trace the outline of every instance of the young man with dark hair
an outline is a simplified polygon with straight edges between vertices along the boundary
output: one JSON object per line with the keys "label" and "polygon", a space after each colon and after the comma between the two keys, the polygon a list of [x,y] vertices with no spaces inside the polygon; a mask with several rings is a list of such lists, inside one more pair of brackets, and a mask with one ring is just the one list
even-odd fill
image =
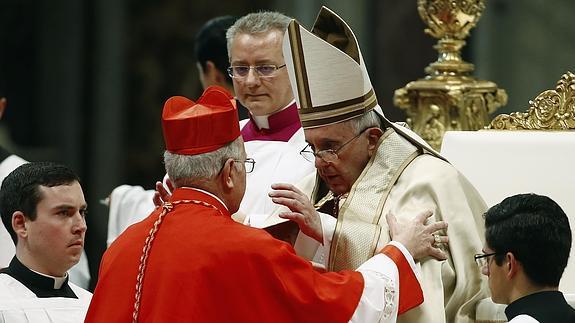
{"label": "young man with dark hair", "polygon": [[79,262],[82,253],[86,228],[85,217],[87,206],[77,175],[66,166],[43,162],[31,162],[18,167],[4,179],[0,193],[0,211],[3,223],[16,245],[16,254],[8,267],[0,270],[0,322],[76,322],[82,322],[91,298],[91,293],[68,281],[68,270]]}
{"label": "young man with dark hair", "polygon": [[558,204],[548,197],[534,194],[519,194],[507,198],[491,208],[485,214],[485,246],[482,254],[475,256],[483,274],[488,276],[492,299],[495,303],[508,304],[505,313],[510,322],[575,322],[575,309],[569,306],[562,293],[558,290],[559,282],[567,264],[571,247],[572,235],[567,216]]}

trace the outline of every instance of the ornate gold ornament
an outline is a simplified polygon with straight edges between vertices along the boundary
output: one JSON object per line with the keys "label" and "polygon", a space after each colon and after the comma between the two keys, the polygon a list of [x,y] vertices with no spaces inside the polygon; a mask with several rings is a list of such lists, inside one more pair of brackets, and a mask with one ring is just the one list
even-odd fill
{"label": "ornate gold ornament", "polygon": [[530,100],[527,112],[514,112],[508,115],[504,114],[499,115],[492,121],[488,127],[489,129],[512,130],[562,130],[575,129],[575,74],[570,72],[566,72],[557,83],[555,90],[547,90],[539,94],[534,100]]}
{"label": "ornate gold ornament", "polygon": [[489,114],[507,103],[507,94],[494,83],[489,81],[477,80],[468,74],[474,70],[474,65],[461,59],[460,49],[466,44],[464,40],[480,18],[481,14],[485,7],[485,0],[418,0],[418,10],[422,20],[429,26],[424,30],[428,34],[440,40],[434,47],[439,53],[438,60],[430,64],[424,71],[428,74],[425,78],[409,83],[404,87],[395,91],[394,98],[395,105],[406,111],[407,115],[407,121],[411,128],[436,149],[440,148],[445,131],[454,130],[475,130],[482,129],[489,121]]}

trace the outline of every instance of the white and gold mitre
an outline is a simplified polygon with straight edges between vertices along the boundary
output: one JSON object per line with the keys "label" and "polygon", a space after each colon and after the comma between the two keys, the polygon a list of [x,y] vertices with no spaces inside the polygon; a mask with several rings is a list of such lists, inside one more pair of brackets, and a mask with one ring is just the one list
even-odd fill
{"label": "white and gold mitre", "polygon": [[373,109],[377,104],[377,99],[374,91],[356,38],[350,27],[336,14],[326,7],[322,7],[310,33],[295,20],[291,21],[284,37],[283,50],[289,76],[299,109],[300,120],[304,129],[317,127],[337,123],[357,117]]}

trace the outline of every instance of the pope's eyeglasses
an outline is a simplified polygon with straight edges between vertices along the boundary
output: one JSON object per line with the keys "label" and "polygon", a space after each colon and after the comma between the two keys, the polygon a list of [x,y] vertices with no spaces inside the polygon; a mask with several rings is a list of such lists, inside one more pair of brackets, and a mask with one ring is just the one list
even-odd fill
{"label": "pope's eyeglasses", "polygon": [[334,150],[335,149],[327,149],[316,152],[315,153],[309,144],[301,151],[300,150],[300,155],[310,162],[315,162],[316,157],[327,163],[333,163],[339,159],[338,153],[347,145],[360,136],[370,128],[366,128],[360,132],[355,136],[344,143],[338,148]]}

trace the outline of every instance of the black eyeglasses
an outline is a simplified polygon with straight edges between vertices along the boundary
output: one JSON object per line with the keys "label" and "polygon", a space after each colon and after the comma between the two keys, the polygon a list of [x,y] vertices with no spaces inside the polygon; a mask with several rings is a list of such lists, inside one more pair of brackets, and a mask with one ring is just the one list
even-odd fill
{"label": "black eyeglasses", "polygon": [[307,149],[311,147],[309,144],[300,151],[300,155],[310,162],[315,162],[316,157],[327,163],[333,163],[339,159],[338,153],[347,145],[360,136],[370,128],[366,128],[360,132],[355,136],[344,143],[338,148],[334,150],[332,149],[327,149],[316,152]]}
{"label": "black eyeglasses", "polygon": [[254,69],[256,73],[259,77],[272,77],[276,71],[286,66],[286,64],[280,65],[280,66],[272,64],[265,64],[261,65],[252,66],[242,65],[230,66],[227,70],[230,77],[235,78],[244,78],[248,76],[250,70]]}
{"label": "black eyeglasses", "polygon": [[477,264],[481,269],[489,264],[489,259],[488,257],[496,255],[501,253],[495,252],[491,253],[483,254],[476,254],[475,253],[474,258]]}
{"label": "black eyeglasses", "polygon": [[250,173],[254,170],[255,166],[255,160],[252,158],[246,158],[245,160],[235,159],[233,160],[234,162],[243,163],[245,168],[246,173]]}

